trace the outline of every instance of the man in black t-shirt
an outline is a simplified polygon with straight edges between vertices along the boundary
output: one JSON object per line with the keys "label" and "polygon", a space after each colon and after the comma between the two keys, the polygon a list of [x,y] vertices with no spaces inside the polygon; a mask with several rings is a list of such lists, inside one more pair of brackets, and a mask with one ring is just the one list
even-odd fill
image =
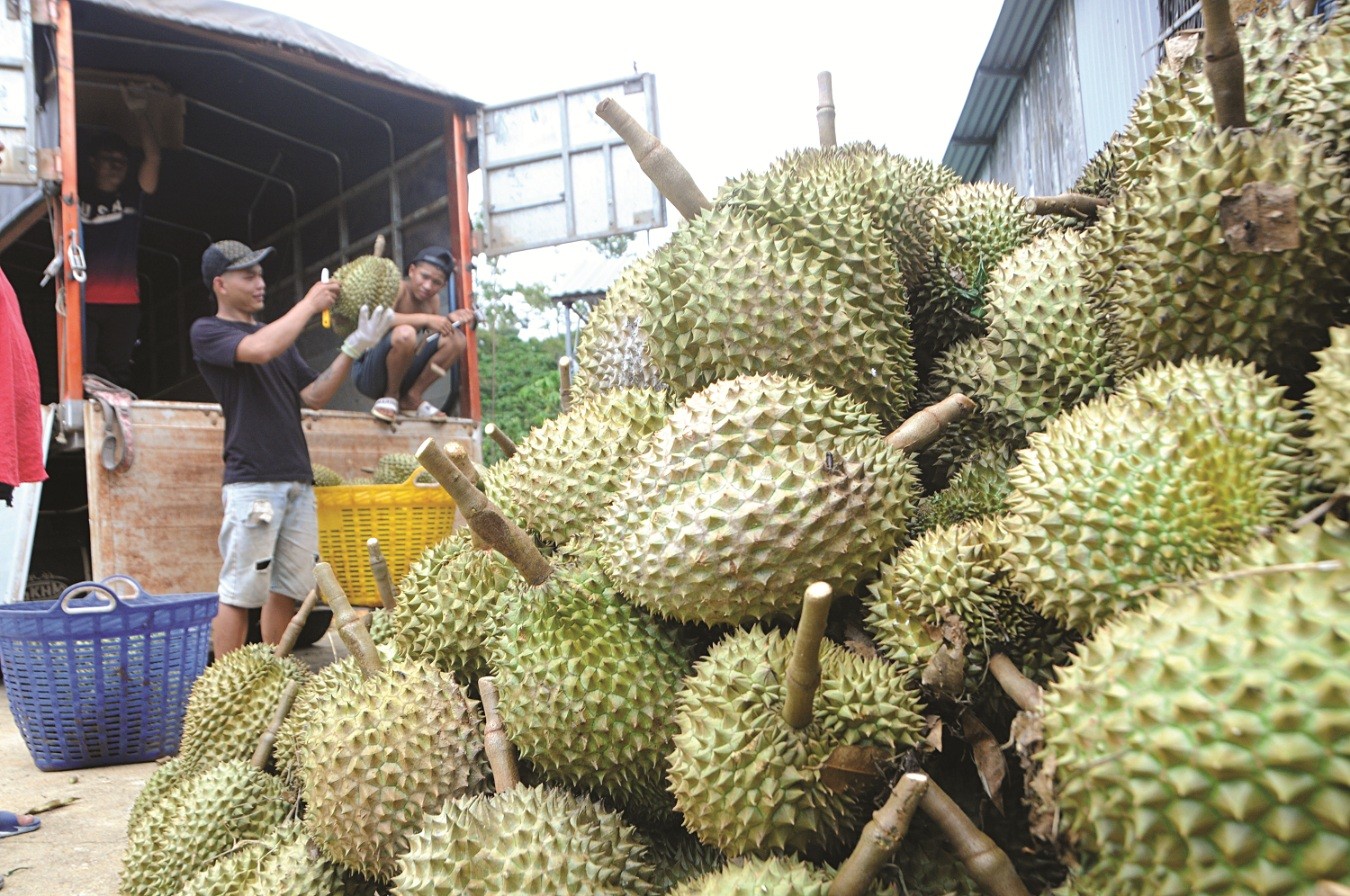
{"label": "man in black t-shirt", "polygon": [[213,292],[219,308],[216,316],[197,319],[191,327],[191,345],[202,376],[221,405],[225,418],[223,499],[224,515],[219,541],[223,561],[219,584],[220,607],[211,634],[216,658],[245,644],[249,608],[262,608],[261,625],[264,641],[278,643],[297,606],[312,586],[318,545],[312,469],[301,425],[301,407],[322,408],[332,399],[356,358],[382,338],[394,321],[391,309],[361,310],[359,323],[327,370],[316,374],[300,355],[294,344],[312,316],[332,307],[341,287],[337,281],[318,283],[288,312],[265,326],[254,319],[264,305],[265,285],[261,263],[272,248],[255,251],[236,241],[220,241],[207,248],[202,259],[202,279]]}

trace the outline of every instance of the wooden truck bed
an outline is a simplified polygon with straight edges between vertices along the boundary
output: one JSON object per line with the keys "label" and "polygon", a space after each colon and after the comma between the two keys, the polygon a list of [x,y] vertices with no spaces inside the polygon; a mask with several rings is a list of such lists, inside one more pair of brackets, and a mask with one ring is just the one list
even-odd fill
{"label": "wooden truck bed", "polygon": [[[101,407],[95,402],[85,403],[86,465],[88,483],[92,572],[96,580],[119,572],[133,576],[151,593],[215,592],[220,565],[217,541],[221,519],[221,485],[224,420],[218,404],[134,401],[131,413],[135,457],[131,468],[119,474],[103,469],[100,454],[104,424]],[[408,419],[387,425],[362,412],[304,411],[303,421],[312,461],[332,467],[347,476],[357,475],[360,467],[372,467],[382,453],[411,452],[430,436],[443,445],[458,441],[476,461],[481,459],[481,446],[473,420],[451,419],[440,424]]]}

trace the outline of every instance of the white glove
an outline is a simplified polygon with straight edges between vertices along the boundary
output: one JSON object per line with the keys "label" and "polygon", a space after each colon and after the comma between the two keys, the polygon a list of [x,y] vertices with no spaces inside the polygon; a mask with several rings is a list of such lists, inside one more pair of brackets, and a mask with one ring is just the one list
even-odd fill
{"label": "white glove", "polygon": [[355,360],[379,342],[392,327],[394,322],[394,310],[388,307],[378,307],[372,312],[367,305],[361,305],[356,329],[348,336],[341,347],[341,351]]}

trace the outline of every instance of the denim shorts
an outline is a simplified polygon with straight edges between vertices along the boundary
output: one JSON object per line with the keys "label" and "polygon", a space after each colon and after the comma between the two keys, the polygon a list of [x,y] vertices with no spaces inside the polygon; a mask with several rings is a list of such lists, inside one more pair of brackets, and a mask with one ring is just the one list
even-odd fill
{"label": "denim shorts", "polygon": [[258,608],[264,605],[270,591],[302,600],[314,585],[314,569],[318,555],[317,515],[313,486],[307,483],[289,482],[258,483],[244,482],[225,485],[221,491],[224,511],[219,543],[223,563],[217,587],[222,604],[245,608]]}
{"label": "denim shorts", "polygon": [[[359,392],[368,397],[377,398],[384,396],[388,383],[387,358],[392,346],[392,329],[374,346],[355,361],[351,375],[352,381]],[[439,333],[432,333],[419,347],[400,385],[399,396],[406,394],[421,375],[439,347]]]}

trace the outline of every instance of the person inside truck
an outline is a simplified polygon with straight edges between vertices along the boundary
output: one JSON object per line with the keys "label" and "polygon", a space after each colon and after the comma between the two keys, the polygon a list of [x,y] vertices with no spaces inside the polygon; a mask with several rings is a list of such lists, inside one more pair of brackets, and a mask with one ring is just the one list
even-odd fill
{"label": "person inside truck", "polygon": [[145,111],[145,99],[128,95],[127,101],[140,125],[142,157],[134,178],[128,178],[132,150],[120,136],[110,131],[93,136],[83,147],[82,155],[89,167],[89,180],[81,179],[80,214],[87,278],[84,287],[85,316],[84,370],[125,387],[131,386],[132,358],[140,322],[140,297],[138,275],[138,253],[143,197],[157,192],[161,161],[160,147]]}
{"label": "person inside truck", "polygon": [[295,341],[313,316],[332,307],[341,287],[337,280],[317,283],[289,310],[267,325],[255,319],[264,307],[266,285],[262,265],[272,247],[255,250],[237,241],[220,241],[209,246],[202,256],[202,277],[218,304],[217,315],[197,319],[191,326],[191,345],[201,374],[221,406],[225,418],[222,527],[218,538],[223,561],[218,586],[220,606],[212,627],[212,649],[217,658],[245,644],[251,608],[261,608],[261,632],[266,643],[278,644],[300,601],[313,588],[318,539],[312,468],[301,422],[301,407],[322,408],[332,399],[355,360],[385,336],[395,320],[392,309],[361,307],[357,328],[345,339],[336,358],[321,374],[313,371],[298,352]]}
{"label": "person inside truck", "polygon": [[356,362],[353,383],[361,393],[376,400],[370,413],[381,420],[393,421],[401,414],[428,420],[445,420],[446,414],[423,398],[425,391],[463,358],[466,347],[465,328],[476,320],[472,310],[458,309],[442,315],[439,296],[454,272],[453,258],[449,250],[442,247],[430,247],[421,251],[410,264],[394,304],[394,326],[384,338]]}

